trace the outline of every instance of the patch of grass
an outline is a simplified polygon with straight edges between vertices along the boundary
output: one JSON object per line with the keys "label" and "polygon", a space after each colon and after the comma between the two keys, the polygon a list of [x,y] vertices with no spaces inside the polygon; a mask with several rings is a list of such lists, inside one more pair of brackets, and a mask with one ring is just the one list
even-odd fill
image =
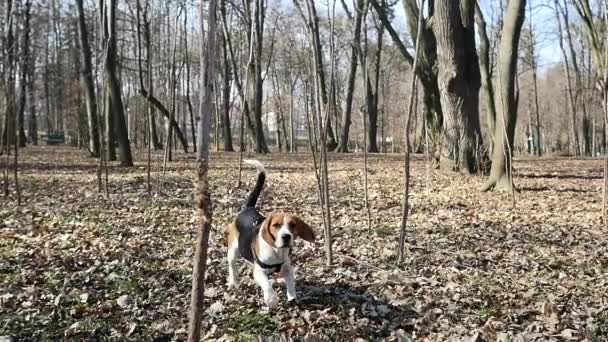
{"label": "patch of grass", "polygon": [[0,269],[0,274],[3,276],[0,278],[4,279],[0,283],[3,283],[9,286],[15,286],[21,283],[22,283],[23,279],[22,273],[16,269],[9,268],[7,269]]}
{"label": "patch of grass", "polygon": [[481,322],[486,322],[490,317],[495,316],[496,316],[498,312],[496,308],[489,306],[481,306],[475,311],[475,315],[478,317]]}
{"label": "patch of grass", "polygon": [[255,312],[248,313],[244,313],[228,323],[229,328],[233,330],[238,341],[255,341],[258,336],[267,336],[273,334],[277,328],[277,323],[267,315],[262,315]]}
{"label": "patch of grass", "polygon": [[135,294],[141,294],[144,290],[140,284],[137,281],[130,278],[118,278],[113,280],[113,286],[116,292],[120,293]]}
{"label": "patch of grass", "polygon": [[395,228],[394,226],[382,225],[383,226],[378,226],[374,229],[376,233],[379,237],[383,237],[394,236],[396,233]]}
{"label": "patch of grass", "polygon": [[605,312],[596,317],[595,322],[595,329],[591,331],[588,330],[588,337],[590,337],[591,341],[595,342],[606,341],[606,337],[608,336],[608,312]]}

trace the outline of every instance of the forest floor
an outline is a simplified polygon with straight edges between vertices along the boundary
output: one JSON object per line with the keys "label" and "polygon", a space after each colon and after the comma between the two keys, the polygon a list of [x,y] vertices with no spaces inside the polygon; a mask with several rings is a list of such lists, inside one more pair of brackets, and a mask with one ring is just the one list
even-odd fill
{"label": "forest floor", "polygon": [[[295,212],[314,227],[320,238],[315,244],[299,241],[295,250],[298,301],[268,313],[263,308],[262,297],[246,265],[242,264],[239,290],[226,289],[227,265],[222,239],[224,226],[231,220],[254,182],[254,170],[248,167],[243,172],[244,187],[236,190],[238,154],[213,153],[210,174],[215,220],[210,242],[204,324],[205,340],[250,340],[260,336],[301,340],[362,340],[477,341],[530,341],[573,340],[606,341],[608,337],[608,229],[601,224],[602,161],[596,160],[546,159],[515,161],[516,182],[521,191],[514,206],[505,194],[478,192],[483,178],[433,172],[427,185],[424,160],[417,158],[413,163],[412,213],[406,240],[409,253],[404,265],[397,267],[396,254],[403,191],[402,156],[373,155],[369,161],[369,188],[372,223],[369,231],[363,204],[362,155],[331,155],[330,178],[335,263],[325,267],[320,209],[317,201],[316,184],[310,154],[259,156],[268,168],[267,186],[258,205],[263,212],[278,210]],[[186,338],[195,232],[192,195],[195,164],[193,157],[179,154],[162,179],[162,190],[150,199],[146,192],[145,152],[138,150],[136,168],[110,167],[109,198],[97,192],[96,161],[77,149],[41,147],[22,149],[20,179],[23,203],[19,208],[13,196],[0,199],[0,336],[13,336],[17,341],[82,340],[171,341]],[[283,285],[276,285],[282,299],[286,298]],[[159,173],[152,173],[155,186]]]}

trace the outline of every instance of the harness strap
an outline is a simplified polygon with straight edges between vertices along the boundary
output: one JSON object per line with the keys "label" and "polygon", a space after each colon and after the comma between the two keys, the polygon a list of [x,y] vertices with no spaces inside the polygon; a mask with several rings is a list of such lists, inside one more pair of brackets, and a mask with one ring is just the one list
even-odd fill
{"label": "harness strap", "polygon": [[[254,248],[251,248],[255,263],[257,263],[261,268],[266,269],[272,269],[272,270],[271,274],[279,272],[284,262],[279,263],[275,264],[267,264],[261,261],[257,256]],[[290,255],[291,253],[291,248],[290,250]]]}

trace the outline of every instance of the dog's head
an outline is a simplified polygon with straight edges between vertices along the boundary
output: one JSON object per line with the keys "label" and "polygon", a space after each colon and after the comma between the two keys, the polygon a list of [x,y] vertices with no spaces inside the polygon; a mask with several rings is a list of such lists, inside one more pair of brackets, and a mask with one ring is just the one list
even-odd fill
{"label": "dog's head", "polygon": [[312,228],[297,216],[279,213],[273,213],[266,218],[261,227],[262,238],[269,244],[275,248],[292,248],[295,238],[299,237],[312,243],[316,237]]}

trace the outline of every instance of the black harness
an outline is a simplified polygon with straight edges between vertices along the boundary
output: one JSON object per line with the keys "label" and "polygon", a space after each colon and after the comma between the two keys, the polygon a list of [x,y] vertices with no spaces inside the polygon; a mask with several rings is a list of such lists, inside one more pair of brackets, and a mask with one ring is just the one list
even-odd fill
{"label": "black harness", "polygon": [[[275,264],[267,264],[263,262],[259,259],[255,253],[255,251],[252,246],[251,250],[254,258],[255,263],[265,270],[269,270],[271,272],[268,274],[272,274],[279,273],[284,262],[279,263]],[[289,253],[291,256],[291,249],[290,247]]]}
{"label": "black harness", "polygon": [[[253,241],[258,234],[265,217],[260,215],[255,208],[249,207],[241,211],[237,216],[237,226],[239,230],[238,245],[240,255],[246,260],[251,263],[255,263],[270,274],[279,273],[284,262],[273,264],[267,264],[261,261],[256,254],[253,248]],[[271,238],[275,239],[275,236],[269,231]],[[289,255],[291,255],[293,249],[289,248]]]}

